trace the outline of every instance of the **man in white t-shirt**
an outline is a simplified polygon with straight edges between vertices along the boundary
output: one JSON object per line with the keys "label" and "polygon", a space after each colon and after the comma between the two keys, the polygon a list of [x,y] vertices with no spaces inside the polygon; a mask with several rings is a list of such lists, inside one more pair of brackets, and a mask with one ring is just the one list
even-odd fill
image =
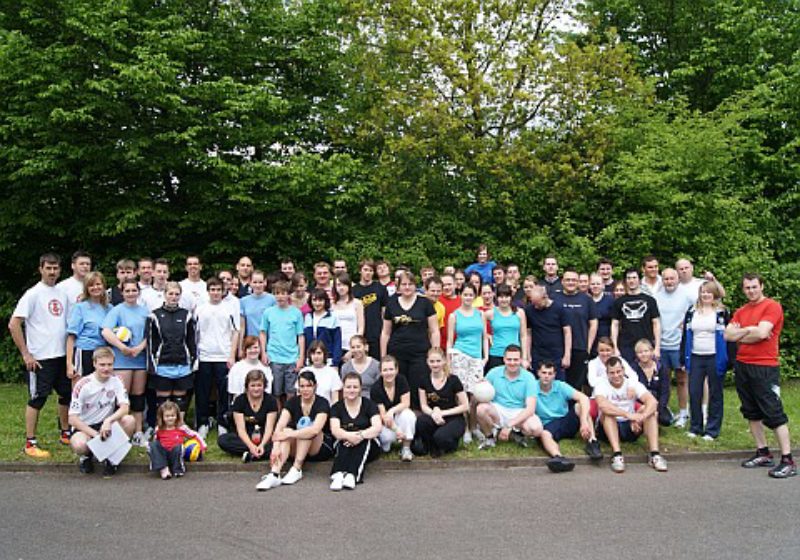
{"label": "man in white t-shirt", "polygon": [[19,301],[13,313],[8,326],[12,338],[22,357],[29,375],[29,389],[30,395],[25,414],[26,443],[24,450],[27,455],[34,458],[47,458],[50,454],[39,447],[36,435],[39,412],[44,406],[51,391],[55,389],[58,395],[58,405],[62,444],[68,444],[70,435],[67,414],[72,384],[66,375],[66,353],[67,299],[63,291],[55,286],[60,273],[60,256],[50,253],[40,256],[39,270],[42,280],[27,291]]}
{"label": "man in white t-shirt", "polygon": [[[693,303],[697,302],[699,295],[699,289],[704,281],[716,281],[714,274],[709,271],[705,271],[702,278],[693,277],[694,271],[694,267],[691,261],[682,257],[676,261],[675,265],[679,278],[681,289],[685,290],[687,294],[691,299]],[[725,291],[721,284],[718,284],[721,299],[725,298]]]}
{"label": "man in white t-shirt", "polygon": [[196,425],[201,436],[205,439],[209,429],[209,404],[212,385],[217,387],[217,420],[223,420],[228,407],[227,396],[227,380],[228,370],[235,364],[238,345],[239,316],[223,301],[223,283],[219,278],[211,277],[207,283],[209,301],[198,306],[195,312],[199,366],[195,379],[195,399]]}
{"label": "man in white t-shirt", "polygon": [[78,303],[83,293],[85,276],[91,271],[91,257],[87,252],[79,250],[73,253],[71,262],[72,276],[58,283],[56,287],[64,292],[67,299],[66,317],[69,318],[73,306]]}
{"label": "man in white t-shirt", "polygon": [[[91,375],[82,377],[73,389],[69,412],[69,422],[75,431],[69,442],[73,450],[79,457],[79,471],[86,474],[93,472],[92,454],[87,444],[92,439],[98,435],[102,438],[109,437],[114,422],[119,422],[121,428],[130,438],[135,428],[135,420],[129,413],[129,400],[123,384],[119,377],[113,375],[114,353],[107,347],[100,347],[94,351],[93,357],[94,371]],[[107,477],[115,474],[118,465],[106,459],[104,473]]]}
{"label": "man in white t-shirt", "polygon": [[[614,472],[621,473],[625,471],[625,462],[621,450],[620,441],[630,442],[635,441],[644,432],[650,450],[649,465],[659,472],[667,472],[667,461],[659,454],[657,411],[658,401],[639,381],[626,377],[620,358],[613,356],[606,362],[607,380],[599,383],[594,390],[594,396],[601,414],[601,424],[602,430],[599,435],[609,442],[613,453],[611,467]],[[637,411],[637,400],[641,405]]]}
{"label": "man in white t-shirt", "polygon": [[208,297],[206,283],[200,276],[203,267],[199,256],[195,255],[189,255],[186,259],[186,263],[185,267],[188,277],[180,282],[183,296],[180,305],[188,310],[193,312],[199,304],[208,301]]}
{"label": "man in white t-shirt", "polygon": [[142,257],[138,260],[137,269],[137,273],[139,284],[140,293],[143,293],[152,288],[154,272],[154,262],[152,258],[148,257]]}

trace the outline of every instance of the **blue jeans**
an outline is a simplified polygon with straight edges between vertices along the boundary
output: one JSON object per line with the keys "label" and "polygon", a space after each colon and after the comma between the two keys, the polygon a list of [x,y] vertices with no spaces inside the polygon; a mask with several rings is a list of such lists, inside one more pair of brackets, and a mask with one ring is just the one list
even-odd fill
{"label": "blue jeans", "polygon": [[[716,355],[700,355],[692,354],[691,359],[689,377],[690,419],[690,431],[698,435],[705,434],[715,438],[719,436],[723,417],[723,401],[722,384],[723,378],[718,375],[716,369]],[[709,398],[707,422],[704,431],[703,426],[702,404],[705,379],[708,379],[709,391]]]}

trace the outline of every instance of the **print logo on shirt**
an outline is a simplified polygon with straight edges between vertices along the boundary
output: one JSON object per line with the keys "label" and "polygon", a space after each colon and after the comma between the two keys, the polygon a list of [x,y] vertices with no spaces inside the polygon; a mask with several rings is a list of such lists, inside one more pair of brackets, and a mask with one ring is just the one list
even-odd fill
{"label": "print logo on shirt", "polygon": [[438,403],[440,399],[440,398],[438,394],[434,392],[427,392],[426,395],[428,402],[433,403]]}
{"label": "print logo on shirt", "polygon": [[362,303],[364,307],[368,307],[370,304],[374,303],[377,299],[377,294],[366,294],[362,299]]}
{"label": "print logo on shirt", "polygon": [[648,310],[648,306],[646,301],[637,301],[635,302],[627,302],[623,304],[621,309],[626,319],[631,320],[641,320],[646,314]]}
{"label": "print logo on shirt", "polygon": [[62,315],[64,310],[61,302],[56,299],[52,299],[48,304],[48,309],[52,316],[57,316],[57,317]]}
{"label": "print logo on shirt", "polygon": [[411,317],[407,315],[399,315],[401,316],[394,317],[394,323],[400,325],[407,325],[412,324],[417,322]]}

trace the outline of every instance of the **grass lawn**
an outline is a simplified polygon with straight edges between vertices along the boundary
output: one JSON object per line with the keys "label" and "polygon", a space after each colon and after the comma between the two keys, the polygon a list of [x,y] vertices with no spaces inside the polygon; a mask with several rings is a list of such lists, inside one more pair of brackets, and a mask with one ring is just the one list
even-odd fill
{"label": "grass lawn", "polygon": [[[684,431],[676,428],[661,428],[660,449],[664,453],[716,451],[753,449],[753,443],[746,423],[738,411],[739,402],[734,387],[728,386],[725,390],[725,413],[722,433],[716,442],[711,443],[687,438]],[[0,384],[0,462],[19,461],[35,462],[22,453],[24,441],[24,409],[27,398],[27,387],[21,384]],[[58,437],[55,398],[51,396],[41,414],[38,433],[41,447],[51,452],[50,462],[74,462],[75,458],[69,448],[58,443]],[[528,456],[544,456],[543,451],[536,446],[532,449],[524,449],[509,443],[501,443],[494,449],[479,452],[475,443],[462,447],[450,457],[457,459],[484,458],[516,458]],[[785,410],[790,419],[790,428],[795,449],[800,435],[800,381],[784,381],[782,389]],[[209,447],[205,461],[230,461],[235,462],[239,460],[223,453],[216,444],[216,432],[212,432],[208,439]],[[584,456],[582,440],[564,440],[561,445],[563,453],[567,456]],[[645,454],[646,444],[643,436],[637,443],[623,445],[623,451],[627,454]],[[145,451],[134,447],[126,461],[145,463],[147,459]],[[677,410],[674,387],[672,409]],[[770,433],[770,445],[774,447],[774,439]],[[603,445],[604,453],[609,452],[608,447]],[[396,459],[396,454],[392,453],[388,458]]]}

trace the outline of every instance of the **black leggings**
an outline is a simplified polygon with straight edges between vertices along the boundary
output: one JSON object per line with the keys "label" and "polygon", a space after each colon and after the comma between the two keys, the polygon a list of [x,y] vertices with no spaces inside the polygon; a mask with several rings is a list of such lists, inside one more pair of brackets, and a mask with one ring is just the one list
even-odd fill
{"label": "black leggings", "polygon": [[427,365],[427,351],[419,353],[415,353],[407,354],[403,352],[399,354],[393,354],[389,351],[398,360],[399,368],[399,374],[405,377],[408,382],[411,394],[411,407],[415,410],[420,410],[419,395],[419,389],[423,380],[429,373],[429,369]]}
{"label": "black leggings", "polygon": [[430,415],[422,414],[417,418],[416,427],[416,433],[422,440],[425,449],[433,455],[452,452],[458,448],[459,442],[465,431],[466,425],[463,415],[449,416],[445,418],[446,422],[441,426],[436,424]]}
{"label": "black leggings", "polygon": [[[230,431],[218,437],[218,444],[221,449],[227,453],[236,456],[241,457],[245,452],[249,451],[249,449],[242,439],[234,432]],[[260,458],[251,457],[253,461],[265,460],[269,460],[272,447],[272,443],[265,444],[265,454]]]}

